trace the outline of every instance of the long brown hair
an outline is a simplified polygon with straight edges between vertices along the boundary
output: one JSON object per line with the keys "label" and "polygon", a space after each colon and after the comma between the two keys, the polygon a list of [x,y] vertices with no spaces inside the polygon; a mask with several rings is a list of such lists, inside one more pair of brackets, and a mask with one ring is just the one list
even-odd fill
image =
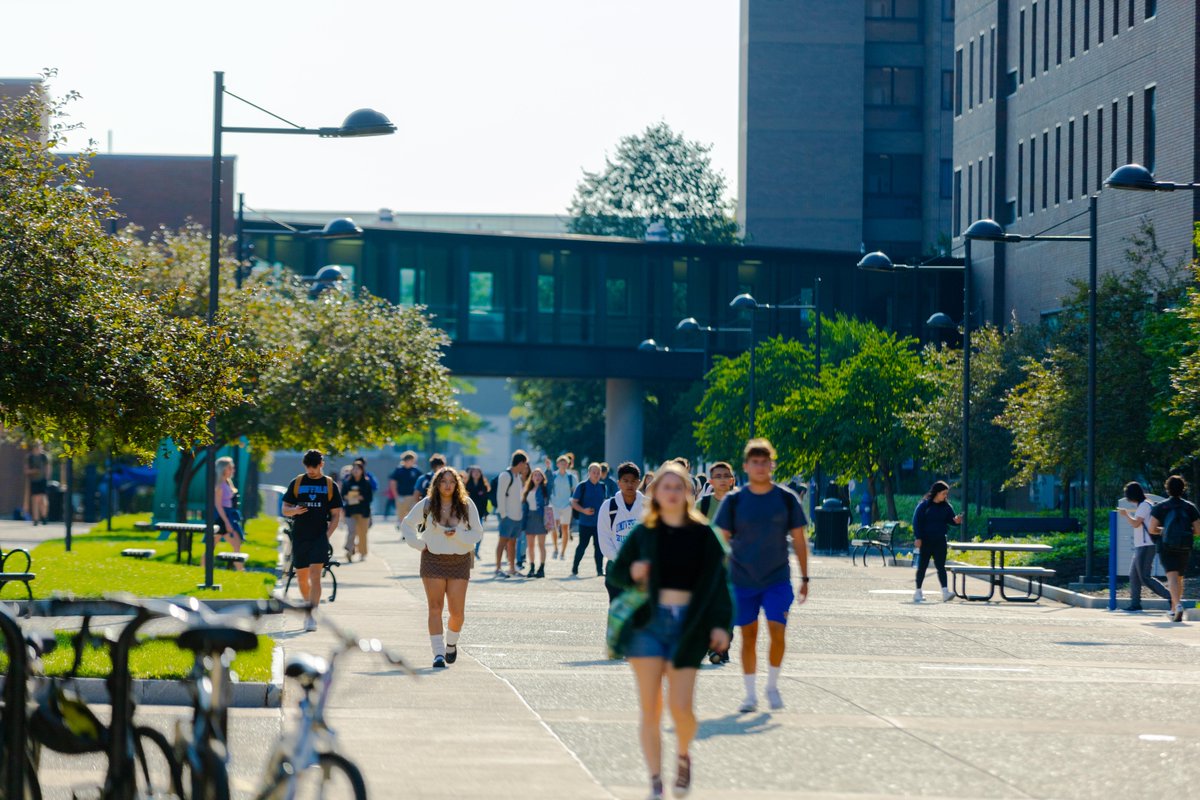
{"label": "long brown hair", "polygon": [[459,523],[469,525],[470,519],[468,509],[469,498],[464,481],[457,471],[451,467],[442,467],[436,471],[428,489],[423,518],[423,522],[432,514],[438,523],[445,518],[442,512],[440,491],[438,487],[444,475],[449,474],[454,477],[456,488],[450,499],[450,516]]}
{"label": "long brown hair", "polygon": [[672,476],[679,479],[684,487],[685,519],[691,522],[703,525],[709,525],[707,518],[696,509],[693,494],[691,490],[691,479],[689,474],[678,464],[674,462],[667,462],[660,467],[650,484],[647,493],[647,503],[643,523],[648,528],[658,527],[661,517],[661,508],[658,503],[655,490],[663,479]]}
{"label": "long brown hair", "polygon": [[534,468],[525,483],[522,495],[522,503],[526,502],[529,494],[535,489],[535,485],[533,481],[534,474],[541,474],[543,479],[538,490],[542,497],[543,503],[547,502],[549,497],[548,482],[544,472],[541,468]]}

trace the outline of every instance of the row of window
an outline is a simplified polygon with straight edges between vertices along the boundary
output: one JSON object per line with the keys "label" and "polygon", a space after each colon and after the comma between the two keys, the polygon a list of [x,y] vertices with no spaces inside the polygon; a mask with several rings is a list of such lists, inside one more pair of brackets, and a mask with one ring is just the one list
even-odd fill
{"label": "row of window", "polygon": [[[1016,195],[1007,202],[1000,221],[1005,224],[1075,198],[1077,187],[1080,199],[1102,189],[1104,178],[1121,165],[1134,162],[1136,98],[1131,92],[1124,100],[1113,100],[1109,107],[1102,106],[1067,121],[1065,129],[1061,124],[1019,141],[1016,150]],[[986,166],[982,157],[966,166],[965,180],[962,167],[953,172],[952,201],[954,231],[961,232],[973,220],[983,217],[994,218],[993,198],[994,158],[989,154]],[[1143,90],[1141,101],[1142,151],[1138,162],[1154,172],[1156,156],[1156,87]],[[945,169],[943,164],[943,194]]]}
{"label": "row of window", "polygon": [[[1108,32],[1115,38],[1123,27],[1133,28],[1138,17],[1138,3],[1141,2],[1141,19],[1151,19],[1157,15],[1157,0],[1033,0],[1028,7],[1020,7],[1017,20],[1017,65],[1010,75],[1017,85],[1008,87],[1010,93],[1029,79],[1035,79],[1039,71],[1044,74],[1050,71],[1052,54],[1051,29],[1055,31],[1053,53],[1054,65],[1062,65],[1064,56],[1075,59],[1079,46],[1086,53],[1094,43],[1102,45]],[[955,49],[955,70],[946,72],[953,81],[953,107],[955,116],[995,98],[996,66],[996,30],[994,26],[967,41],[966,46]],[[943,75],[943,108],[948,108],[947,76]]]}

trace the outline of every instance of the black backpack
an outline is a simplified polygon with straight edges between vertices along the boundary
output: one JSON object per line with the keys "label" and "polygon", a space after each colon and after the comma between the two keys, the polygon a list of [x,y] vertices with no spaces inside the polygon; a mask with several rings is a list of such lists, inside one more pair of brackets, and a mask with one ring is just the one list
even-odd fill
{"label": "black backpack", "polygon": [[1180,503],[1171,505],[1166,514],[1163,524],[1163,547],[1174,550],[1187,549],[1192,548],[1193,540],[1193,532],[1189,517],[1185,512],[1184,506]]}

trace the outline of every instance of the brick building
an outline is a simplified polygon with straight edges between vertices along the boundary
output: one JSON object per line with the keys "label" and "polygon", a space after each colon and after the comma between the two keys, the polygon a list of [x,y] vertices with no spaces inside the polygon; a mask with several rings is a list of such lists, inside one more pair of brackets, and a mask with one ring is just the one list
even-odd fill
{"label": "brick building", "polygon": [[[958,0],[954,28],[954,103],[953,229],[957,237],[976,218],[994,218],[1014,233],[1031,234],[1053,228],[1055,233],[1086,234],[1088,197],[1098,192],[1113,168],[1133,161],[1150,167],[1161,180],[1196,181],[1200,128],[1197,124],[1198,74],[1197,4],[1188,0]],[[1087,279],[1087,245],[1048,242],[1007,245],[973,245],[976,284],[981,290],[985,317],[1003,324],[1013,310],[1025,324],[1056,314],[1072,279]],[[1200,206],[1194,193],[1148,194],[1107,190],[1099,198],[1099,267],[1101,272],[1123,268],[1128,238],[1146,218],[1155,224],[1159,242],[1174,260],[1190,258],[1193,221]]]}
{"label": "brick building", "polygon": [[881,249],[900,260],[931,252],[950,235],[951,100],[953,0],[868,0],[864,3],[821,0],[741,0],[739,146],[739,215],[750,244],[853,252]]}

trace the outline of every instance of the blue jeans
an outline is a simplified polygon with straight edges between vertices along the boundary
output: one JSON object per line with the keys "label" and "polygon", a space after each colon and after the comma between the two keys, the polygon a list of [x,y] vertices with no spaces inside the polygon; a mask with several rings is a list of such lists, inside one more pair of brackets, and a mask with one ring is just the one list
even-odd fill
{"label": "blue jeans", "polygon": [[633,632],[625,652],[626,658],[660,658],[666,660],[672,660],[679,643],[688,606],[684,605],[668,605],[659,603],[653,608],[651,620],[648,625]]}

